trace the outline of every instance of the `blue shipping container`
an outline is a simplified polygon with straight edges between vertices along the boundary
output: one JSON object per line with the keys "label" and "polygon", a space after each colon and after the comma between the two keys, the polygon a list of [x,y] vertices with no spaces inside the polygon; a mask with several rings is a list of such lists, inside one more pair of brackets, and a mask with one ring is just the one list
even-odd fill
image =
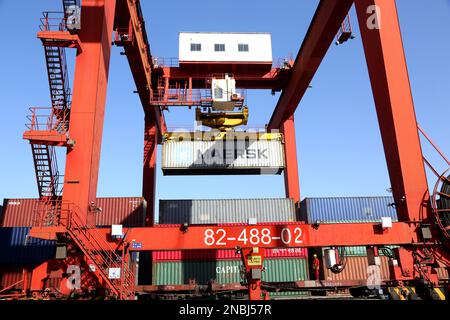
{"label": "blue shipping container", "polygon": [[12,227],[8,228],[0,228],[0,264],[3,266],[11,266],[23,264],[39,264],[55,257],[55,241],[45,240],[35,238],[27,237],[30,228],[26,227]]}
{"label": "blue shipping container", "polygon": [[381,217],[391,217],[393,222],[397,222],[398,220],[396,209],[393,205],[394,201],[393,197],[387,196],[380,196],[376,197],[349,197],[305,198],[300,204],[300,220],[309,223],[314,223],[318,221],[322,223],[348,223],[371,222],[381,222]]}

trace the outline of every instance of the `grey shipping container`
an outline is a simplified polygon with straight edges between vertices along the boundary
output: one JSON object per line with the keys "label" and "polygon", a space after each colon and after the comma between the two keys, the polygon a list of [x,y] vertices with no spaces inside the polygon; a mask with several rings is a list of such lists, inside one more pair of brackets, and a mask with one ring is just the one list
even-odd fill
{"label": "grey shipping container", "polygon": [[[217,137],[213,137],[197,139],[194,134],[182,134],[170,133],[166,137],[162,144],[162,170],[165,175],[201,175],[206,174],[210,175],[217,174],[280,174],[284,168],[285,164],[284,157],[284,148],[281,134],[261,133],[238,133],[222,133]],[[226,138],[232,135],[237,138]]]}
{"label": "grey shipping container", "polygon": [[189,200],[160,200],[159,205],[159,224],[181,224],[185,223],[194,224],[238,223],[247,223],[249,218],[256,218],[258,223],[263,222],[286,222],[295,221],[296,217],[296,211],[293,199],[281,198],[268,198],[266,199],[211,199]]}
{"label": "grey shipping container", "polygon": [[387,196],[377,196],[375,197],[347,197],[325,198],[305,198],[300,204],[300,214],[299,219],[308,223],[314,223],[318,221],[322,223],[348,223],[371,222],[377,222],[381,221],[381,217],[391,217],[393,222],[397,222],[398,220],[396,209],[393,205],[394,201],[393,197]]}

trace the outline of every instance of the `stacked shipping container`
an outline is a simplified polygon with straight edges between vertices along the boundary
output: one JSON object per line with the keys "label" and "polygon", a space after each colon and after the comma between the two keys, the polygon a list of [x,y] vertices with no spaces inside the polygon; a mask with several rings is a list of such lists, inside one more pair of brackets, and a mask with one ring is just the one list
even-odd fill
{"label": "stacked shipping container", "polygon": [[256,218],[257,222],[279,222],[296,221],[296,216],[295,205],[293,199],[277,198],[272,199],[217,199],[181,200],[160,200],[159,205],[159,224],[181,224],[185,223],[194,224],[242,223],[247,223],[249,218]]}
{"label": "stacked shipping container", "polygon": [[[27,237],[30,228],[26,227],[10,227],[6,228],[0,228],[0,289],[8,287],[21,280],[23,276],[23,269],[29,275],[28,279],[30,280],[31,272],[32,268],[47,260],[54,258],[55,252],[55,245],[54,241],[50,241],[32,238]],[[13,289],[19,289],[23,287],[21,283],[14,286]]]}
{"label": "stacked shipping container", "polygon": [[[250,218],[255,218],[258,223],[271,222],[287,222],[296,220],[296,212],[295,205],[292,199],[278,198],[276,199],[226,199],[214,200],[210,199],[192,200],[160,200],[159,211],[159,223],[164,224],[180,224],[184,223],[195,224],[243,223],[248,223]],[[211,281],[221,284],[241,283],[240,270],[242,263],[239,255],[233,250],[194,250],[192,251],[165,251],[152,253],[153,269],[152,284],[157,285],[169,285],[186,284],[193,280],[200,284],[205,284]],[[276,248],[265,250],[263,281],[274,282],[308,280],[308,269],[307,250],[303,248]],[[293,292],[270,293],[272,298],[279,298],[287,296],[303,296],[305,293]]]}
{"label": "stacked shipping container", "polygon": [[391,217],[393,222],[397,222],[398,220],[393,197],[387,196],[381,196],[379,197],[349,197],[335,198],[331,197],[325,198],[305,198],[300,204],[300,220],[310,223],[314,223],[318,221],[321,223],[346,223],[381,222],[381,217]]}
{"label": "stacked shipping container", "polygon": [[[300,218],[309,223],[353,223],[376,222],[381,222],[381,217],[391,217],[394,222],[398,221],[396,210],[393,205],[394,201],[393,197],[348,197],[344,198],[305,198],[300,205]],[[341,273],[334,273],[329,269],[323,267],[323,278],[326,280],[359,280],[364,281],[368,279],[368,260],[365,246],[359,247],[345,247],[346,263],[345,267]],[[380,257],[381,279],[386,281],[389,277],[388,259],[385,257]],[[323,254],[324,247],[318,254]],[[324,260],[322,266],[326,265]]]}
{"label": "stacked shipping container", "polygon": [[[299,215],[301,220],[311,223],[320,222],[321,224],[326,223],[352,223],[375,222],[381,222],[381,217],[391,217],[393,222],[397,222],[398,220],[393,197],[387,196],[381,196],[379,197],[356,197],[334,198],[306,198],[301,202]],[[367,268],[368,264],[366,248],[363,245],[358,247],[346,247],[345,252],[347,257],[346,268],[340,273],[336,274],[323,267],[323,275],[325,280],[366,280],[368,276]],[[382,281],[389,279],[388,258],[383,256],[383,252],[380,251],[380,269]],[[440,279],[449,279],[449,271],[445,268],[439,268],[437,271]],[[391,249],[399,246],[386,246]]]}
{"label": "stacked shipping container", "polygon": [[[52,241],[47,241],[34,238],[28,238],[27,236],[32,223],[33,215],[38,205],[38,199],[4,199],[4,211],[0,218],[0,290],[13,284],[22,279],[22,272],[24,268],[30,276],[32,269],[44,261],[54,258],[55,254],[55,243]],[[113,224],[122,224],[127,227],[139,227],[145,225],[145,201],[140,197],[127,197],[125,198],[98,198],[96,205],[101,209],[96,218],[96,222],[98,226],[109,226]],[[23,284],[18,284],[15,289],[21,288]]]}
{"label": "stacked shipping container", "polygon": [[[114,198],[111,197],[107,198],[97,198],[96,206],[102,210],[96,215],[96,224],[99,226],[107,226],[113,224],[122,224],[126,227],[135,227],[144,226],[145,220],[146,205],[143,197],[130,197]],[[4,210],[3,214],[0,218],[0,227],[31,227],[34,214],[38,208],[39,199],[5,199],[3,204]]]}
{"label": "stacked shipping container", "polygon": [[[294,203],[288,199],[241,199],[237,200],[160,200],[160,223],[178,224],[186,222],[193,224],[228,223],[247,223],[249,218],[256,218],[258,222],[294,221],[296,217]],[[0,216],[3,228],[0,228],[0,289],[10,285],[22,279],[22,268],[29,269],[54,256],[54,242],[26,238],[38,199],[9,199],[4,202],[3,212]],[[234,250],[194,250],[190,251],[161,251],[152,253],[153,275],[152,284],[186,284],[191,279],[200,284],[213,280],[219,283],[231,283],[240,282],[239,270],[241,262]],[[322,223],[358,222],[378,222],[382,216],[389,216],[397,222],[395,210],[390,204],[394,201],[391,197],[368,197],[364,198],[308,198],[301,202],[299,218],[311,223],[318,221]],[[263,280],[270,282],[308,280],[308,269],[307,250],[303,248],[279,248],[266,250],[264,266]],[[102,226],[121,223],[130,227],[144,225],[145,204],[142,198],[129,198],[99,198],[97,205],[102,209],[97,219],[97,225]],[[347,265],[343,272],[336,274],[324,269],[324,280],[367,280],[367,259],[364,247],[347,247]],[[383,279],[388,277],[387,258],[381,256],[381,274]],[[298,296],[302,294],[293,293],[271,293],[272,297]],[[449,278],[448,270],[442,268],[438,271],[440,278]]]}

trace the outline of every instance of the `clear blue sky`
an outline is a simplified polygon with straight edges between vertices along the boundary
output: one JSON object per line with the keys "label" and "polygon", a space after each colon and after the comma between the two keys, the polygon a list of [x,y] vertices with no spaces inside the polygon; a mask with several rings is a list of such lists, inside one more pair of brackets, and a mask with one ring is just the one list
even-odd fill
{"label": "clear blue sky", "polygon": [[[390,186],[362,47],[353,8],[352,15],[357,38],[342,46],[332,46],[312,83],[313,88],[308,91],[296,112],[297,143],[302,197],[313,196],[385,195]],[[37,189],[29,144],[21,138],[29,106],[49,106],[50,100],[42,46],[36,36],[42,10],[60,10],[61,0],[22,1],[0,0],[0,25],[3,32],[0,54],[0,123],[0,198],[37,197]],[[254,31],[271,32],[274,58],[296,55],[318,2],[309,0],[251,1],[227,1],[227,8],[220,2],[207,0],[197,1],[141,1],[145,18],[153,56],[176,57],[178,52],[178,31]],[[418,120],[446,153],[450,156],[450,104],[450,0],[397,0],[406,53]],[[98,196],[137,196],[141,194],[143,114],[138,98],[131,92],[135,89],[125,57],[119,55],[120,49],[114,48],[112,54],[101,159]],[[223,198],[246,197],[284,197],[283,176],[221,176],[199,177],[163,177],[158,167],[157,198]],[[267,122],[278,96],[272,97],[269,91],[249,92],[247,101],[250,109],[250,124],[262,125]],[[191,124],[195,112],[178,110],[167,115],[169,125]],[[445,166],[433,155],[431,159],[441,171]],[[424,154],[432,155],[430,148],[424,147]],[[73,50],[68,59],[75,57]],[[69,69],[73,77],[73,64]],[[65,161],[59,161],[62,168]]]}

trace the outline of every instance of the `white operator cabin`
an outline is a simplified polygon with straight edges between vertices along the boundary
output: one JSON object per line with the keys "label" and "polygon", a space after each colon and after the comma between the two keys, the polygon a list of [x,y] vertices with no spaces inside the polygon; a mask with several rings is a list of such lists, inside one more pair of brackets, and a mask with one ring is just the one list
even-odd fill
{"label": "white operator cabin", "polygon": [[272,54],[271,35],[268,33],[230,33],[208,32],[179,32],[179,64],[186,63],[212,62],[233,63],[272,64]]}

